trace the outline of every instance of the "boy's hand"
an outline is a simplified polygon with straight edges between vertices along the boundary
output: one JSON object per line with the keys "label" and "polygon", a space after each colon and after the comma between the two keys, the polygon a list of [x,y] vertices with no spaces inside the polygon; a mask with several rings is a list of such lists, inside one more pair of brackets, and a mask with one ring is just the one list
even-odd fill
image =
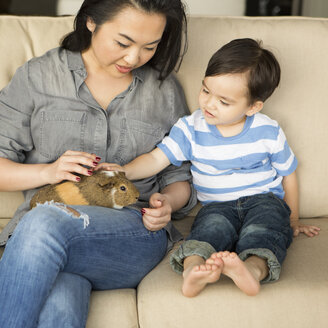
{"label": "boy's hand", "polygon": [[311,237],[313,237],[319,234],[320,228],[316,226],[308,225],[304,225],[300,224],[299,220],[295,220],[297,221],[291,221],[291,223],[290,223],[294,233],[293,236],[296,237],[300,234],[298,233],[303,233],[308,236]]}
{"label": "boy's hand", "polygon": [[117,164],[113,163],[100,163],[95,167],[94,171],[99,170],[116,171],[125,172],[125,169],[121,166]]}

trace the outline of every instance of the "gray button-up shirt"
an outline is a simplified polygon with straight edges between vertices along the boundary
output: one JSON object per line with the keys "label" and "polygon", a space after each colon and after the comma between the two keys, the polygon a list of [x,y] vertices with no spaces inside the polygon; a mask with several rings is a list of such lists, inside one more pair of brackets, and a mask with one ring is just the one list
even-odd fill
{"label": "gray button-up shirt", "polygon": [[[49,163],[54,161],[68,149],[93,153],[101,157],[102,161],[113,162],[123,165],[142,153],[151,151],[169,131],[178,118],[189,113],[181,87],[173,75],[160,83],[157,72],[149,67],[145,66],[133,71],[133,81],[127,89],[112,100],[107,109],[103,110],[93,97],[85,83],[87,73],[80,53],[56,47],[40,57],[32,59],[18,69],[11,81],[0,93],[0,156],[20,163]],[[140,201],[135,205],[139,208],[147,207],[149,196],[173,182],[190,180],[189,166],[185,164],[180,167],[171,166],[156,176],[134,182],[140,192]],[[17,222],[29,209],[29,202],[35,190],[24,191],[25,203],[21,205],[15,214],[10,227],[4,229],[5,234],[10,235]],[[196,204],[194,191],[188,205],[177,213],[175,217],[182,217]],[[167,228],[173,242],[180,237],[170,223]],[[4,244],[6,239],[3,235],[0,244]]]}

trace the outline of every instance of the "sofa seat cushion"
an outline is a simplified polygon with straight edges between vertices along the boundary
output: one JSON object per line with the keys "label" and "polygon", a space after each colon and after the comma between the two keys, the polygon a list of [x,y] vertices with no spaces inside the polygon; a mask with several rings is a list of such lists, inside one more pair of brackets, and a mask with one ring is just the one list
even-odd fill
{"label": "sofa seat cushion", "polygon": [[[313,238],[302,235],[294,239],[282,268],[280,280],[274,283],[263,284],[260,292],[256,297],[247,296],[240,291],[229,278],[222,276],[219,282],[209,285],[196,298],[187,298],[182,295],[181,290],[182,277],[171,270],[169,263],[169,254],[140,284],[137,292],[139,323],[142,328],[153,328],[156,321],[156,328],[179,327],[199,327],[200,318],[204,318],[207,327],[234,328],[252,328],[256,327],[279,328],[295,327],[299,328],[322,327],[323,322],[328,322],[328,263],[327,259],[328,249],[328,218],[300,220],[305,224],[312,224],[321,227],[320,235]],[[193,218],[191,217],[178,223],[180,230],[185,231],[190,227]],[[184,229],[180,229],[182,225],[186,225]]]}
{"label": "sofa seat cushion", "polygon": [[119,289],[118,290],[102,291],[93,291],[91,295],[89,314],[87,322],[86,328],[110,328],[114,327],[131,328],[138,328],[138,322],[136,302],[136,289]]}

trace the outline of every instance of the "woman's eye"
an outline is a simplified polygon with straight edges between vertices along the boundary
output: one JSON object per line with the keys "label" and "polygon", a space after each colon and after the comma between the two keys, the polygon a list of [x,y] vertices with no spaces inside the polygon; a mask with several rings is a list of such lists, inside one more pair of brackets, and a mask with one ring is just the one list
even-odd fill
{"label": "woman's eye", "polygon": [[148,51],[154,51],[156,47],[152,47],[150,48],[148,47],[144,48]]}
{"label": "woman's eye", "polygon": [[203,88],[202,91],[203,92],[206,94],[209,94],[209,91]]}
{"label": "woman's eye", "polygon": [[220,99],[220,103],[225,106],[228,106],[229,104],[221,100]]}
{"label": "woman's eye", "polygon": [[122,48],[126,48],[129,46],[118,41],[116,41],[118,45]]}

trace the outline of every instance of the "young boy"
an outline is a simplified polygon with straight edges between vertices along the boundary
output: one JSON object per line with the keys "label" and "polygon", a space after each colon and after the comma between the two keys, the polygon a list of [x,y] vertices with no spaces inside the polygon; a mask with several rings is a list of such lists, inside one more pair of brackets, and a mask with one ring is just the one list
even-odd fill
{"label": "young boy", "polygon": [[191,161],[191,170],[193,177],[193,182],[199,201],[204,205],[196,217],[189,235],[184,243],[172,254],[171,265],[176,272],[183,273],[183,282],[182,291],[185,296],[194,297],[208,284],[217,281],[222,273],[230,277],[239,288],[248,295],[256,295],[260,289],[260,282],[273,281],[279,278],[282,263],[293,237],[302,232],[309,236],[318,235],[319,228],[312,226],[303,226],[299,224],[298,209],[298,186],[295,172],[297,161],[286,140],[284,133],[276,122],[260,112],[264,102],[273,92],[280,82],[280,66],[272,53],[262,47],[260,42],[250,39],[238,39],[230,42],[218,50],[209,61],[199,96],[199,109],[189,116],[182,118],[175,124],[170,133],[155,150],[137,158],[123,167],[113,164],[102,164],[99,168],[124,170],[129,179],[140,179],[156,174],[171,163],[178,166],[184,161]]}

